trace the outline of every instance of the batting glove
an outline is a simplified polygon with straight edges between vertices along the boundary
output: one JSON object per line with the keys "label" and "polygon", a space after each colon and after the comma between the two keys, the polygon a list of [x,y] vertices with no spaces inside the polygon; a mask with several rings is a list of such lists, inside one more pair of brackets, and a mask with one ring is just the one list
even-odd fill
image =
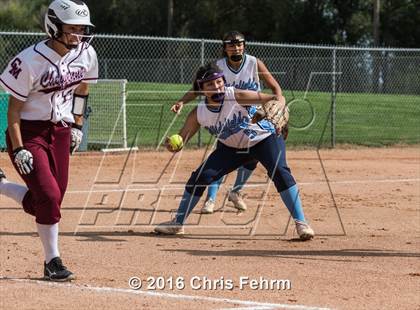
{"label": "batting glove", "polygon": [[82,126],[74,124],[72,128],[71,129],[71,137],[70,154],[74,154],[74,153],[79,147],[82,141],[83,136],[82,127]]}
{"label": "batting glove", "polygon": [[30,174],[30,173],[33,169],[33,155],[27,150],[22,147],[18,147],[13,151],[14,161],[14,162],[18,169],[20,173],[20,174],[25,175]]}

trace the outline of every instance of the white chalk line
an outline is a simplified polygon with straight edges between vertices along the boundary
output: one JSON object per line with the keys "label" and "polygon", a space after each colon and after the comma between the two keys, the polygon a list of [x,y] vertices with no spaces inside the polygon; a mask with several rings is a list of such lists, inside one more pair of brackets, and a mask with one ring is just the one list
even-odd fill
{"label": "white chalk line", "polygon": [[[115,188],[120,185],[116,183],[114,188],[108,188],[89,190],[70,190],[65,193],[68,194],[86,194],[93,193],[116,192],[134,192],[153,191],[176,190],[181,190],[185,188],[185,186],[176,186],[166,185],[159,187],[152,187],[150,186],[142,188],[132,188],[132,186],[138,186],[138,184],[130,185],[126,188]],[[358,184],[381,183],[393,183],[416,182],[420,182],[420,178],[411,178],[409,179],[395,179],[363,180],[353,180],[333,181],[329,181],[330,184]],[[298,185],[306,186],[327,184],[327,181],[319,181],[315,182],[298,182]],[[247,184],[243,187],[248,188],[256,188],[260,187],[267,186],[267,183],[263,183],[259,184]],[[112,184],[97,184],[93,187],[109,186]]]}
{"label": "white chalk line", "polygon": [[[82,291],[84,290],[103,293],[117,293],[139,295],[143,295],[152,297],[156,297],[194,301],[202,301],[237,304],[252,307],[252,309],[275,309],[279,308],[288,309],[315,310],[329,310],[329,308],[316,307],[300,305],[279,304],[273,303],[257,302],[245,300],[199,296],[166,293],[160,292],[155,292],[109,287],[98,287],[87,285],[78,285],[70,283],[62,283],[25,279],[10,278],[8,277],[0,276],[0,279],[23,283],[36,284],[45,286],[70,288]],[[259,308],[253,308],[257,306]]]}
{"label": "white chalk line", "polygon": [[256,306],[258,307],[253,306],[251,307],[245,307],[237,308],[239,307],[231,308],[221,308],[216,310],[251,310],[265,310],[276,309],[271,307],[265,306]]}

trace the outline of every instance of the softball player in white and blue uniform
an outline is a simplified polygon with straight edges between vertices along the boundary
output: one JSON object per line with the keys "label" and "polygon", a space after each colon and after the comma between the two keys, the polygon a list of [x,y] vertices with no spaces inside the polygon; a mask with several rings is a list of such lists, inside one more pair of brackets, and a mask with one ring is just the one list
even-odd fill
{"label": "softball player in white and blue uniform", "polygon": [[[195,207],[207,186],[227,174],[248,163],[258,161],[266,168],[268,176],[272,179],[284,203],[295,221],[298,234],[302,240],[308,240],[314,237],[314,232],[305,220],[297,185],[286,162],[285,144],[282,136],[275,135],[271,124],[267,127],[251,122],[252,116],[248,107],[254,104],[264,104],[271,100],[274,96],[253,91],[247,91],[237,90],[233,87],[225,87],[225,78],[223,72],[212,63],[199,69],[197,73],[196,83],[206,98],[189,115],[179,134],[186,142],[197,132],[200,126],[205,128],[213,135],[217,137],[218,143],[216,148],[202,164],[193,172],[186,185],[185,190],[174,220],[160,224],[155,228],[156,232],[166,234],[178,234],[183,233],[183,225],[191,211]],[[277,99],[285,106],[284,96]]]}
{"label": "softball player in white and blue uniform", "polygon": [[[225,77],[226,82],[226,86],[231,86],[237,89],[256,91],[262,91],[261,83],[263,82],[266,87],[270,88],[273,94],[279,97],[283,95],[279,85],[262,61],[255,57],[245,53],[245,38],[243,34],[237,31],[229,31],[223,37],[223,57],[216,61],[216,65],[221,69]],[[228,200],[234,204],[234,207],[241,211],[245,211],[247,207],[245,202],[242,197],[241,190],[257,166],[257,160],[246,164],[238,168],[236,179],[232,188],[228,193]],[[201,212],[206,214],[213,213],[218,190],[223,179],[220,179],[213,182],[209,185],[206,200]],[[172,108],[172,111],[179,112],[184,104],[196,98],[196,90],[187,92]],[[251,109],[251,113],[255,113],[255,107]],[[264,125],[268,121],[263,121],[260,125]]]}

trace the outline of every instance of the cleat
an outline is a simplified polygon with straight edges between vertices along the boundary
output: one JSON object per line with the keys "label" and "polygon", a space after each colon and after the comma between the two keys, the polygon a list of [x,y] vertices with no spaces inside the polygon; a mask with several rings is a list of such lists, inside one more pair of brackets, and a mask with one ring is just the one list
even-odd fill
{"label": "cleat", "polygon": [[211,198],[207,200],[201,210],[201,214],[211,214],[214,212],[215,204],[215,203]]}
{"label": "cleat", "polygon": [[296,228],[297,234],[298,232],[299,237],[302,241],[306,241],[312,239],[314,236],[315,235],[313,229],[305,222],[297,220],[295,220]]}
{"label": "cleat", "polygon": [[231,189],[228,194],[228,201],[231,201],[234,205],[234,207],[240,211],[244,211],[248,208],[243,200],[241,192],[237,191],[232,191]]}
{"label": "cleat", "polygon": [[183,225],[177,223],[173,220],[174,221],[170,221],[164,222],[155,227],[154,231],[159,234],[172,235],[179,235],[184,234],[184,232]]}
{"label": "cleat", "polygon": [[54,257],[47,265],[44,261],[44,280],[48,280],[57,282],[61,282],[70,281],[74,279],[75,279],[75,275],[64,266],[60,257]]}

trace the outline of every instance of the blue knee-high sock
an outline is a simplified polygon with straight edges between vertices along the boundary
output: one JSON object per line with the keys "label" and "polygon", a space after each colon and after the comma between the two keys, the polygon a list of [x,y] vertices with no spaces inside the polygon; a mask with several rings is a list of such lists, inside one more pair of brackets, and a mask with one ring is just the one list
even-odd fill
{"label": "blue knee-high sock", "polygon": [[294,220],[305,221],[305,219],[301,202],[298,187],[295,183],[295,185],[279,193],[283,201],[290,213]]}
{"label": "blue knee-high sock", "polygon": [[237,172],[237,176],[233,187],[233,191],[237,192],[241,190],[248,180],[252,174],[254,170],[250,170],[242,166],[238,168]]}
{"label": "blue knee-high sock", "polygon": [[181,224],[185,224],[183,223],[187,220],[186,219],[198,202],[200,200],[201,196],[194,196],[187,191],[185,190],[175,217],[176,223]]}
{"label": "blue knee-high sock", "polygon": [[221,178],[217,180],[212,182],[208,187],[208,191],[206,201],[210,199],[214,201],[216,200],[216,197],[221,184],[223,180],[223,177],[221,177]]}

